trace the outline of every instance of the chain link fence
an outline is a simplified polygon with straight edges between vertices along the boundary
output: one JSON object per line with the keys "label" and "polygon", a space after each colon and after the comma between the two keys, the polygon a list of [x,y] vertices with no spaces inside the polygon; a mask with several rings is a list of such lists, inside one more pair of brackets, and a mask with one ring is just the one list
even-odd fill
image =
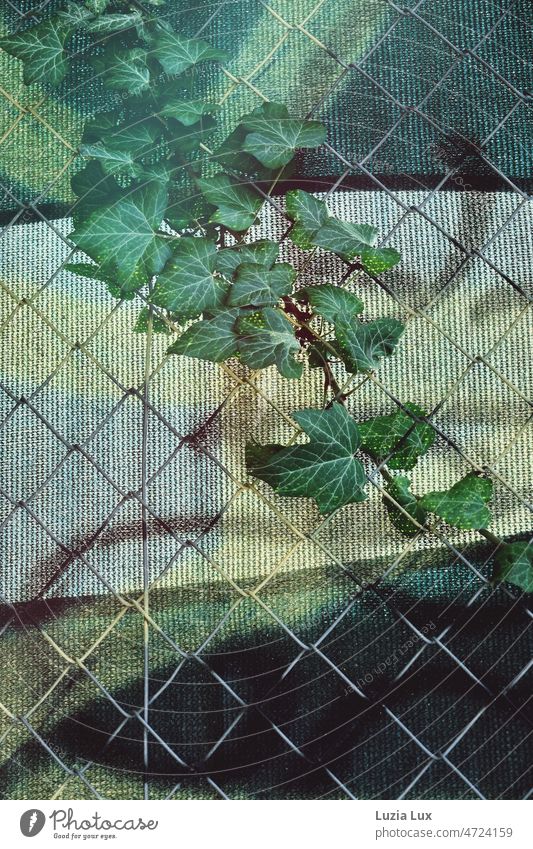
{"label": "chain link fence", "polygon": [[[405,541],[387,521],[378,471],[369,463],[370,499],[323,518],[308,503],[282,498],[246,476],[242,449],[247,438],[283,442],[299,436],[290,413],[322,398],[320,378],[308,372],[298,387],[269,371],[252,374],[234,362],[216,366],[166,356],[167,338],[132,333],[138,306],[115,301],[90,281],[75,279],[62,268],[71,257],[68,180],[77,160],[77,134],[84,114],[103,108],[97,93],[84,105],[85,89],[74,84],[58,98],[21,87],[16,63],[9,62],[0,88],[5,114],[0,150],[4,152],[2,258],[2,522],[3,566],[1,740],[6,755],[0,773],[5,798],[526,798],[530,792],[531,689],[530,612],[526,597],[508,584],[494,589],[488,580],[495,545],[476,541],[476,534],[442,527]],[[427,408],[437,440],[413,481],[420,490],[448,486],[471,469],[489,473],[495,485],[493,530],[500,538],[527,539],[530,528],[531,323],[526,136],[528,66],[513,39],[526,28],[525,3],[371,2],[235,1],[169,5],[174,24],[218,44],[241,37],[233,61],[209,83],[231,120],[264,99],[286,101],[294,111],[326,120],[330,140],[320,152],[301,158],[294,183],[319,193],[338,217],[377,224],[383,241],[401,249],[403,262],[377,283],[352,266],[318,253],[309,258],[289,243],[282,195],[267,198],[255,234],[281,239],[282,254],[296,264],[301,282],[342,282],[363,298],[368,316],[395,315],[407,324],[405,344],[374,376],[350,378],[348,406],[357,419],[392,411],[411,400]],[[10,28],[48,12],[48,4],[7,2]]]}

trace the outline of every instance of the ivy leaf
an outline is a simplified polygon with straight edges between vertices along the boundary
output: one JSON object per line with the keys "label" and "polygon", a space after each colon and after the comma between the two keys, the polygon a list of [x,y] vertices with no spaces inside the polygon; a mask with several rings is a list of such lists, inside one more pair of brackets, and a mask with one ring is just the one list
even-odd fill
{"label": "ivy leaf", "polygon": [[257,307],[275,305],[282,296],[290,292],[296,275],[295,271],[291,265],[284,263],[279,263],[270,270],[259,264],[245,263],[239,266],[235,281],[229,293],[228,304],[232,306],[243,306],[252,305]]}
{"label": "ivy leaf", "polygon": [[75,225],[86,219],[93,213],[118,200],[124,193],[115,178],[106,174],[102,167],[100,162],[92,161],[72,177],[71,184],[74,193],[78,198],[71,210]]}
{"label": "ivy leaf", "polygon": [[160,225],[164,215],[167,201],[167,193],[163,184],[153,184],[130,193],[109,206],[99,209],[79,225],[71,235],[73,242],[94,260],[102,265],[103,271],[110,270],[116,273],[118,282],[128,280],[141,266],[143,272],[148,276],[158,273],[170,254],[168,246],[155,231]]}
{"label": "ivy leaf", "polygon": [[290,232],[290,238],[296,245],[305,250],[311,250],[315,245],[314,238],[319,230],[326,222],[330,216],[329,210],[324,202],[317,199],[312,195],[301,190],[288,191],[286,198],[286,216],[295,223]]}
{"label": "ivy leaf", "polygon": [[278,494],[288,496],[304,496],[314,498],[321,513],[326,514],[347,504],[365,500],[364,487],[366,483],[364,468],[355,455],[359,445],[358,427],[342,405],[335,403],[328,410],[309,409],[293,413],[294,419],[310,438],[308,444],[291,446],[277,450],[277,446],[264,446],[262,452],[250,445],[247,452],[247,463],[249,471],[252,475],[267,482]]}
{"label": "ivy leaf", "polygon": [[470,529],[486,528],[491,520],[491,514],[486,505],[492,497],[493,486],[491,481],[470,473],[455,484],[448,490],[431,492],[423,496],[419,502],[421,507],[445,520],[449,524],[457,528]]}
{"label": "ivy leaf", "polygon": [[222,167],[229,169],[247,179],[268,179],[272,171],[260,164],[258,160],[244,151],[243,147],[247,134],[247,132],[242,125],[238,125],[215,151],[211,159]]}
{"label": "ivy leaf", "polygon": [[255,221],[263,202],[262,198],[254,191],[225,174],[220,174],[208,179],[199,179],[197,183],[202,193],[208,202],[218,207],[217,211],[210,217],[212,222],[222,224],[232,230],[239,232],[247,230]]}
{"label": "ivy leaf", "polygon": [[363,249],[361,253],[361,262],[366,271],[372,274],[377,275],[388,270],[399,262],[401,258],[399,252],[392,248],[383,248],[369,247]]}
{"label": "ivy leaf", "polygon": [[264,115],[248,116],[241,122],[248,133],[244,141],[243,149],[254,156],[262,164],[270,169],[283,166],[290,162],[298,148],[316,148],[325,141],[327,134],[325,126],[317,121],[302,120],[291,118],[285,106],[279,104],[271,103],[263,109]]}
{"label": "ivy leaf", "polygon": [[110,0],[85,0],[85,6],[94,14],[102,14],[110,3]]}
{"label": "ivy leaf", "polygon": [[364,307],[363,302],[356,296],[342,287],[328,284],[306,287],[297,293],[298,300],[304,297],[312,307],[314,312],[326,319],[330,323],[334,324],[340,319],[354,317],[363,311]]}
{"label": "ivy leaf", "polygon": [[72,2],[67,2],[64,7],[58,11],[56,15],[58,22],[66,28],[69,29],[86,28],[87,22],[93,18],[93,14],[89,9]]}
{"label": "ivy leaf", "polygon": [[166,73],[173,75],[180,74],[202,61],[211,60],[225,61],[228,57],[227,52],[210,46],[207,42],[197,39],[189,39],[171,30],[164,30],[159,33],[152,46],[152,52],[159,62]]}
{"label": "ivy leaf", "polygon": [[184,237],[177,241],[171,260],[160,275],[150,299],[152,303],[175,313],[184,320],[196,317],[204,312],[221,305],[229,287],[229,283],[222,278],[213,276],[216,257],[216,245],[206,238]]}
{"label": "ivy leaf", "polygon": [[205,114],[212,114],[221,108],[216,104],[202,100],[192,100],[188,101],[172,99],[165,102],[158,114],[164,117],[170,117],[175,119],[185,126],[191,126],[197,123]]}
{"label": "ivy leaf", "polygon": [[131,94],[138,94],[148,88],[150,81],[150,72],[147,65],[147,52],[139,47],[127,50],[119,50],[115,49],[102,57],[95,57],[92,62],[98,73],[102,75],[103,82],[106,87],[113,90],[126,91]]}
{"label": "ivy leaf", "polygon": [[193,125],[187,126],[182,123],[168,119],[170,126],[166,136],[168,145],[171,149],[179,151],[180,154],[189,153],[199,149],[200,145],[208,134],[216,127],[216,123],[210,116],[206,116],[201,120]]}
{"label": "ivy leaf", "polygon": [[350,222],[340,221],[331,216],[314,236],[314,244],[319,246],[336,254],[346,261],[351,262],[356,256],[360,256],[364,250],[370,248],[377,238],[377,229],[370,225],[362,225]]}
{"label": "ivy leaf", "polygon": [[90,156],[100,161],[105,172],[111,174],[126,169],[135,173],[137,169],[137,160],[146,155],[154,149],[156,141],[161,135],[162,127],[156,119],[148,119],[131,124],[122,125],[104,133],[102,139],[93,144],[83,144],[80,148],[80,153],[85,156]]}
{"label": "ivy leaf", "polygon": [[307,349],[308,361],[310,368],[323,368],[325,364],[332,361],[336,357],[340,360],[342,359],[342,355],[335,340],[330,340],[327,345],[320,341],[313,342]]}
{"label": "ivy leaf", "polygon": [[348,372],[371,371],[378,367],[380,358],[392,354],[405,328],[403,324],[394,318],[382,318],[366,323],[342,318],[336,320],[335,325],[336,338],[342,352],[342,356]]}
{"label": "ivy leaf", "polygon": [[70,34],[71,29],[63,24],[57,17],[53,17],[32,28],[0,39],[0,49],[23,61],[23,82],[28,85],[36,82],[47,83],[56,86],[63,80],[68,68],[67,57],[64,49],[66,41]]}
{"label": "ivy leaf", "polygon": [[189,327],[170,347],[166,353],[179,354],[189,357],[215,362],[221,362],[238,353],[237,336],[234,329],[235,322],[238,314],[237,310],[222,312],[212,318],[196,322]]}
{"label": "ivy leaf", "polygon": [[[373,418],[359,424],[362,445],[381,461],[385,460],[390,468],[409,470],[415,466],[419,457],[423,456],[433,444],[435,439],[435,433],[431,425],[424,422],[417,422],[404,409],[399,409],[392,414]],[[416,405],[407,402],[404,406],[417,418],[426,417],[426,412]]]}
{"label": "ivy leaf", "polygon": [[118,276],[115,269],[111,268],[104,271],[97,265],[91,265],[87,263],[69,263],[64,266],[65,270],[78,275],[91,279],[95,279],[106,283],[108,290],[112,296],[122,300],[133,300],[137,291],[146,281],[146,277],[139,269],[135,272],[126,280],[118,281]]}
{"label": "ivy leaf", "polygon": [[[143,307],[140,312],[133,330],[136,333],[148,333],[150,315],[150,309],[147,307]],[[167,324],[158,316],[153,313],[151,317],[152,327],[152,332],[155,334],[162,334],[169,335],[171,331]]]}
{"label": "ivy leaf", "polygon": [[134,11],[128,14],[112,14],[102,15],[91,21],[85,24],[84,29],[91,34],[107,35],[112,33],[134,28],[142,24],[142,17],[138,11]]}
{"label": "ivy leaf", "polygon": [[288,378],[297,378],[301,376],[303,364],[296,362],[291,355],[300,348],[299,344],[294,335],[292,326],[283,313],[276,309],[266,308],[258,313],[240,318],[237,324],[239,339],[239,351],[243,362],[253,369],[260,369],[270,365],[275,364],[282,375]]}
{"label": "ivy leaf", "polygon": [[533,592],[533,544],[529,541],[518,541],[513,543],[504,543],[497,549],[493,574],[493,580],[498,582],[505,581],[515,585],[525,592],[529,593]]}
{"label": "ivy leaf", "polygon": [[[386,485],[385,490],[394,500],[400,506],[420,525],[424,525],[427,518],[427,512],[420,506],[419,501],[416,497],[410,490],[410,482],[408,478],[403,476],[395,476],[391,482]],[[383,501],[392,523],[401,533],[407,536],[414,536],[421,530],[416,524],[388,499],[384,497]]]}
{"label": "ivy leaf", "polygon": [[216,266],[217,270],[229,278],[233,277],[238,268],[245,263],[249,263],[261,265],[269,269],[274,265],[279,253],[279,245],[275,242],[268,240],[259,240],[253,243],[239,245],[220,250],[217,255]]}

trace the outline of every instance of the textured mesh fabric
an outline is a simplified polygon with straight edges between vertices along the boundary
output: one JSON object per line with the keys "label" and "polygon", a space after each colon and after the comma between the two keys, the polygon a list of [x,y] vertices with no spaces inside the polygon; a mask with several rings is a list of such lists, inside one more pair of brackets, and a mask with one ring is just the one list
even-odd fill
{"label": "textured mesh fabric", "polygon": [[[253,375],[234,361],[221,367],[165,355],[167,337],[132,334],[140,305],[114,301],[99,284],[65,273],[71,174],[82,120],[108,103],[88,77],[68,78],[56,93],[22,86],[19,64],[2,55],[0,71],[4,112],[0,143],[4,221],[0,262],[1,308],[1,612],[0,793],[7,798],[521,798],[528,795],[530,656],[528,601],[510,586],[490,587],[493,547],[472,533],[442,527],[438,534],[405,541],[387,519],[376,480],[366,503],[349,506],[325,521],[307,500],[280,498],[261,483],[250,489],[242,460],[245,440],[286,441],[294,436],[291,412],[322,401],[321,377],[309,371],[295,384],[269,370]],[[327,122],[331,150],[299,157],[294,178],[316,187],[343,173],[327,204],[341,218],[375,223],[404,259],[377,284],[359,273],[345,283],[364,300],[367,317],[396,316],[407,323],[405,340],[372,381],[357,381],[347,403],[356,418],[394,411],[397,399],[418,403],[431,413],[438,439],[412,478],[419,491],[447,487],[472,468],[488,468],[494,481],[493,531],[505,539],[526,539],[531,530],[530,493],[531,287],[524,93],[528,86],[524,49],[526,4],[411,2],[400,12],[393,3],[348,0],[168,4],[175,25],[230,49],[232,76],[206,73],[203,84],[217,98],[226,97],[229,123],[264,96],[286,102],[300,115],[310,110]],[[301,269],[301,283],[338,282],[347,271],[340,261],[318,254],[310,264],[284,240],[281,251]],[[280,213],[265,206],[256,235],[280,237],[288,224]],[[19,17],[13,4],[5,4],[1,25],[10,30]],[[461,145],[453,133],[485,144],[482,157]]]}

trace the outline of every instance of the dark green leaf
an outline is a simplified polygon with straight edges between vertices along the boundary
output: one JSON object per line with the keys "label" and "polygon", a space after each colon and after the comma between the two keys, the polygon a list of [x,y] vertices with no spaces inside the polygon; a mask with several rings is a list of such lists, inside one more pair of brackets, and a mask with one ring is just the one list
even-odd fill
{"label": "dark green leaf", "polygon": [[82,155],[91,157],[100,161],[105,172],[111,174],[125,169],[136,173],[138,169],[138,160],[154,149],[156,140],[160,137],[162,128],[159,122],[155,119],[146,119],[146,120],[124,125],[110,129],[102,133],[101,140],[88,144],[83,144],[79,150]]}
{"label": "dark green leaf", "polygon": [[212,161],[218,164],[223,168],[230,169],[234,173],[242,176],[248,180],[268,179],[272,172],[259,163],[254,157],[246,153],[243,148],[247,133],[243,126],[239,124],[214,152],[212,157]]}
{"label": "dark green leaf", "polygon": [[383,248],[369,247],[363,249],[361,253],[361,261],[365,270],[372,274],[377,275],[389,269],[398,263],[401,258],[399,252],[392,248]]}
{"label": "dark green leaf", "polygon": [[[149,328],[150,314],[150,309],[147,307],[143,307],[140,312],[134,327],[134,332],[139,333],[147,333]],[[151,318],[152,326],[152,332],[156,334],[162,334],[169,335],[171,331],[167,323],[154,313]]]}
{"label": "dark green leaf", "polygon": [[217,270],[229,278],[231,278],[240,266],[245,263],[250,263],[264,266],[268,269],[272,268],[279,254],[279,247],[277,243],[269,240],[258,240],[257,242],[239,245],[233,247],[220,250],[217,255],[216,266]]}
{"label": "dark green leaf", "polygon": [[228,57],[226,51],[211,47],[207,42],[197,39],[190,39],[170,30],[159,33],[152,46],[152,52],[163,68],[166,73],[173,75],[179,74],[202,61],[211,60],[223,61]]}
{"label": "dark green leaf", "polygon": [[335,403],[328,410],[303,410],[293,414],[294,418],[311,440],[306,444],[276,450],[277,446],[264,446],[262,451],[249,446],[247,460],[249,471],[252,475],[266,481],[281,495],[311,497],[315,499],[321,513],[326,514],[344,505],[366,499],[364,489],[366,478],[363,466],[354,455],[359,445],[359,437],[356,424],[342,405]]}
{"label": "dark green leaf", "polygon": [[239,232],[247,230],[255,221],[263,202],[257,192],[224,174],[219,174],[208,179],[198,179],[198,185],[202,193],[208,202],[218,207],[216,211],[211,217],[212,222],[222,224],[232,230]]}
{"label": "dark green leaf", "polygon": [[216,257],[216,247],[214,243],[204,238],[184,237],[177,241],[171,260],[159,276],[151,298],[153,303],[174,313],[184,320],[196,317],[205,312],[222,304],[229,286],[228,282],[222,278],[213,276]]}
{"label": "dark green leaf", "polygon": [[315,235],[314,244],[333,252],[349,263],[357,256],[361,255],[364,250],[373,245],[377,237],[377,229],[370,225],[362,225],[338,220],[330,217]]}
{"label": "dark green leaf", "polygon": [[326,319],[330,323],[334,324],[340,319],[348,319],[354,317],[363,311],[364,306],[361,300],[356,296],[342,287],[328,284],[317,286],[310,286],[298,291],[297,296],[300,301],[302,295],[312,307],[314,312]]}
{"label": "dark green leaf", "polygon": [[364,371],[370,371],[378,367],[380,359],[391,354],[394,350],[404,330],[404,325],[396,319],[390,318],[381,318],[371,322],[365,323],[356,320],[338,319],[335,324],[336,337],[340,347],[347,370],[351,372]]}
{"label": "dark green leaf", "polygon": [[310,368],[323,368],[324,365],[336,359],[341,360],[342,356],[340,350],[337,350],[338,346],[334,339],[326,344],[320,341],[313,342],[307,349],[308,360]]}
{"label": "dark green leaf", "polygon": [[200,145],[216,126],[216,122],[209,115],[204,117],[198,122],[192,125],[188,126],[172,119],[166,119],[169,125],[169,129],[166,136],[168,145],[173,150],[177,150],[180,154],[189,153],[198,150]]}
{"label": "dark green leaf", "polygon": [[85,28],[87,24],[93,17],[93,13],[88,9],[73,2],[69,2],[56,13],[57,21],[68,30],[73,30],[79,28]]}
{"label": "dark green leaf", "polygon": [[312,195],[301,190],[288,191],[286,198],[286,216],[295,223],[290,232],[290,239],[302,249],[309,250],[315,246],[315,236],[330,216],[326,203],[317,199]]}
{"label": "dark green leaf", "polygon": [[221,362],[237,353],[237,337],[233,327],[239,311],[234,310],[220,313],[212,318],[196,322],[181,335],[168,349],[168,353],[179,354],[190,357],[215,362]]}
{"label": "dark green leaf", "polygon": [[290,293],[296,274],[291,265],[283,263],[277,264],[270,270],[261,265],[244,263],[240,265],[233,285],[229,293],[228,304],[232,306],[274,306],[282,296]]}
{"label": "dark green leaf", "polygon": [[105,86],[110,89],[115,90],[126,91],[131,94],[138,94],[148,88],[150,80],[150,72],[147,65],[147,52],[140,48],[135,48],[128,50],[119,50],[115,49],[103,57],[95,57],[93,63],[99,75],[101,75]]}
{"label": "dark green leaf", "polygon": [[244,127],[248,132],[243,145],[244,150],[251,154],[269,169],[280,167],[291,161],[297,149],[318,147],[325,141],[327,134],[325,126],[317,121],[300,120],[290,117],[285,107],[278,104],[268,104],[268,113],[261,116],[247,116],[242,122]]}
{"label": "dark green leaf", "polygon": [[0,48],[11,55],[23,61],[23,80],[28,85],[35,82],[47,83],[56,86],[63,80],[68,68],[67,59],[64,47],[71,30],[55,16],[35,26],[13,35],[0,38]]}
{"label": "dark green leaf", "polygon": [[297,378],[301,376],[302,370],[302,364],[295,361],[291,355],[301,347],[295,338],[292,326],[286,317],[278,309],[266,308],[260,312],[240,318],[237,325],[239,337],[239,350],[243,362],[253,369],[258,369],[275,364],[282,375],[288,378]]}
{"label": "dark green leaf", "polygon": [[173,118],[185,126],[191,126],[199,122],[202,117],[207,114],[212,114],[221,108],[216,104],[202,100],[189,100],[171,99],[166,101],[159,111],[160,116]]}
{"label": "dark green leaf", "polygon": [[419,502],[420,506],[443,519],[449,524],[458,528],[471,529],[485,528],[490,523],[491,514],[486,505],[491,499],[493,490],[492,481],[470,473],[455,484],[448,490],[431,492],[422,497]]}
{"label": "dark green leaf", "polygon": [[93,213],[118,200],[124,195],[124,191],[119,185],[115,178],[105,174],[100,162],[92,161],[72,177],[71,183],[74,194],[79,198],[71,208],[75,226],[86,219]]}
{"label": "dark green leaf", "polygon": [[[414,468],[418,459],[426,453],[434,442],[435,438],[435,433],[431,425],[424,422],[418,422],[403,409],[398,409],[395,413],[388,415],[375,417],[359,424],[359,428],[363,447],[369,450],[380,462],[385,461],[391,468],[408,470]],[[407,402],[404,406],[413,413],[414,417],[421,418],[426,416],[426,412],[416,405]]]}
{"label": "dark green leaf", "polygon": [[167,198],[165,187],[160,184],[155,184],[137,190],[120,199],[110,206],[104,207],[93,213],[87,220],[82,222],[71,235],[73,242],[94,260],[102,265],[104,272],[109,269],[116,273],[118,282],[127,280],[141,268],[144,273],[148,276],[158,273],[170,253],[168,246],[156,232],[163,218],[166,206]]}
{"label": "dark green leaf", "polygon": [[127,14],[110,14],[99,16],[96,19],[85,24],[85,30],[92,34],[104,35],[125,30],[134,28],[142,23],[142,17],[137,10]]}
{"label": "dark green leaf", "polygon": [[[427,517],[426,511],[420,507],[418,500],[410,490],[410,482],[407,477],[399,476],[395,476],[391,482],[386,485],[385,490],[397,504],[401,506],[408,516],[387,498],[383,498],[384,503],[392,523],[400,532],[407,536],[414,536],[418,533],[420,529],[417,525],[424,525]],[[415,522],[410,521],[409,516],[413,517]]]}
{"label": "dark green leaf", "polygon": [[533,592],[533,545],[531,541],[519,541],[512,543],[504,543],[498,547],[495,557],[495,563],[493,575],[493,580],[497,582],[504,581],[511,583],[518,587],[523,591],[529,593]]}

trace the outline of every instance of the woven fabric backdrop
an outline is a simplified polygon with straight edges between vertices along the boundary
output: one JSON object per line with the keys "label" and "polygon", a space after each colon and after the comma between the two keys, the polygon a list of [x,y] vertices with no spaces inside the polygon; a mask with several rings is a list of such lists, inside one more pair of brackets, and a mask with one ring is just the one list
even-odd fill
{"label": "woven fabric backdrop", "polygon": [[[407,541],[389,525],[378,479],[369,463],[370,499],[322,519],[308,501],[283,498],[246,476],[243,459],[245,440],[286,441],[295,435],[292,411],[322,401],[321,377],[310,371],[296,384],[270,370],[251,374],[234,361],[217,366],[165,355],[167,337],[132,334],[139,305],[113,300],[99,283],[68,274],[71,188],[82,121],[110,103],[88,74],[71,76],[54,92],[23,86],[17,61],[0,56],[2,232],[1,254],[2,548],[0,791],[5,798],[523,798],[530,793],[531,614],[526,598],[511,586],[490,587],[493,548],[473,533],[446,528]],[[299,158],[292,181],[318,193],[341,219],[372,222],[404,258],[378,285],[329,255],[307,256],[283,240],[282,253],[299,267],[301,284],[342,280],[363,299],[368,316],[393,315],[408,324],[403,344],[372,378],[356,379],[347,405],[357,419],[394,411],[398,400],[415,402],[429,411],[438,438],[413,478],[415,490],[444,489],[473,468],[488,470],[495,484],[493,531],[502,539],[527,539],[531,532],[531,239],[529,214],[527,4],[523,2],[413,0],[401,7],[387,0],[244,0],[204,3],[169,2],[166,10],[176,28],[229,49],[233,58],[222,70],[205,72],[205,88],[224,105],[228,131],[242,113],[265,98],[286,102],[295,113],[318,116],[328,125],[328,146]],[[59,4],[5,3],[0,24],[8,32]],[[287,228],[282,196],[265,205],[255,235],[280,238]]]}

